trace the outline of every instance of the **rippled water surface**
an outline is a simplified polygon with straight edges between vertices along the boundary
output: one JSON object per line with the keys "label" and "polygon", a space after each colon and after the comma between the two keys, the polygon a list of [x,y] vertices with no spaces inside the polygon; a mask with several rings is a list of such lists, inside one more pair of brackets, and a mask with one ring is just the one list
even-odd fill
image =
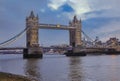
{"label": "rippled water surface", "polygon": [[16,74],[23,75],[37,79],[39,81],[120,81],[120,56],[118,55],[110,55],[94,56],[76,57],[67,57],[63,55],[44,55],[43,59],[24,59],[23,60],[22,55],[15,55],[11,54],[13,55],[0,55],[0,71],[13,73]]}

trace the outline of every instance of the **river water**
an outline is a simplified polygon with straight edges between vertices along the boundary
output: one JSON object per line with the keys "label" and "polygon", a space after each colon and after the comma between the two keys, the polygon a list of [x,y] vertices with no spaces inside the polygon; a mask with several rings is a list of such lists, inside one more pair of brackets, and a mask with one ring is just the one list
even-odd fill
{"label": "river water", "polygon": [[63,55],[44,55],[43,59],[24,59],[23,60],[22,55],[17,55],[11,54],[13,55],[6,54],[8,55],[0,55],[0,71],[5,72],[27,76],[38,80],[39,81],[120,81],[120,56],[118,55],[102,55],[94,56],[76,57],[67,57]]}

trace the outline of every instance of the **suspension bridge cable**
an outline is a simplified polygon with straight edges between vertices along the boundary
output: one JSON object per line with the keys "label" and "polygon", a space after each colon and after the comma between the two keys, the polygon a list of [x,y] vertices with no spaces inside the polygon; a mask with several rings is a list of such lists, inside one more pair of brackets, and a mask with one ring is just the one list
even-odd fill
{"label": "suspension bridge cable", "polygon": [[15,36],[9,39],[8,40],[1,43],[0,44],[1,46],[5,46],[5,45],[10,43],[14,41],[26,31],[26,27],[24,30]]}
{"label": "suspension bridge cable", "polygon": [[0,42],[0,46],[4,46],[9,44],[10,43],[15,42],[13,41],[17,40],[18,37],[19,39],[20,35],[21,37],[23,33],[27,30],[29,29],[27,28],[26,28],[18,34],[11,38],[1,43]]}
{"label": "suspension bridge cable", "polygon": [[[24,32],[28,30],[28,28],[26,28],[18,34],[11,38],[1,43],[0,42],[0,46],[4,46],[10,44],[15,41],[20,37],[21,37]],[[82,32],[87,38],[89,40],[92,42],[94,42],[83,30]]]}
{"label": "suspension bridge cable", "polygon": [[1,45],[0,46],[5,46],[10,44],[14,42],[24,34],[22,33],[21,35],[12,40],[5,43]]}
{"label": "suspension bridge cable", "polygon": [[92,42],[94,42],[92,38],[91,38],[83,31],[82,30],[83,35],[85,35],[88,40]]}

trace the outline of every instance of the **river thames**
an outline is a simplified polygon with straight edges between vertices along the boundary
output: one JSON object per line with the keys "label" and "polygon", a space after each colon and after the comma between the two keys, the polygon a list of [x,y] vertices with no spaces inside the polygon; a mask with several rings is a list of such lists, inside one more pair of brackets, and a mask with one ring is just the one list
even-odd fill
{"label": "river thames", "polygon": [[12,55],[6,54],[8,55],[0,55],[0,71],[5,72],[7,72],[15,74],[22,75],[33,78],[33,79],[37,79],[39,81],[120,81],[120,55],[100,55],[94,56],[76,57],[67,57],[63,55],[44,55],[43,59],[24,59],[23,60],[22,55],[18,54],[19,55],[10,54]]}

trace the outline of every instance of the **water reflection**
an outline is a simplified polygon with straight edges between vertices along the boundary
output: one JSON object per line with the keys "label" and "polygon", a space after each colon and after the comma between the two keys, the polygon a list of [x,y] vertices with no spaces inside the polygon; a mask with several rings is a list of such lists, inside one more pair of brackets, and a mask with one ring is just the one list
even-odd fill
{"label": "water reflection", "polygon": [[32,78],[33,79],[40,81],[42,81],[42,78],[40,72],[40,59],[29,59],[26,61],[25,68],[25,73],[27,76]]}
{"label": "water reflection", "polygon": [[[23,75],[27,75],[28,77],[35,78],[39,81],[120,81],[120,76],[119,78],[120,72],[120,55],[115,56],[111,55],[95,56],[77,57],[67,57],[59,55],[52,55],[46,56],[42,59],[24,59],[23,61],[22,55],[17,57],[13,55],[6,55],[5,54],[4,59],[2,55],[0,57],[0,70],[4,72],[8,72],[10,73]],[[34,81],[33,79],[32,81]],[[5,58],[6,57],[8,58]]]}
{"label": "water reflection", "polygon": [[69,73],[70,71],[69,76],[70,81],[83,81],[82,78],[83,80],[83,76],[81,64],[81,59],[78,57],[70,57],[69,60]]}

